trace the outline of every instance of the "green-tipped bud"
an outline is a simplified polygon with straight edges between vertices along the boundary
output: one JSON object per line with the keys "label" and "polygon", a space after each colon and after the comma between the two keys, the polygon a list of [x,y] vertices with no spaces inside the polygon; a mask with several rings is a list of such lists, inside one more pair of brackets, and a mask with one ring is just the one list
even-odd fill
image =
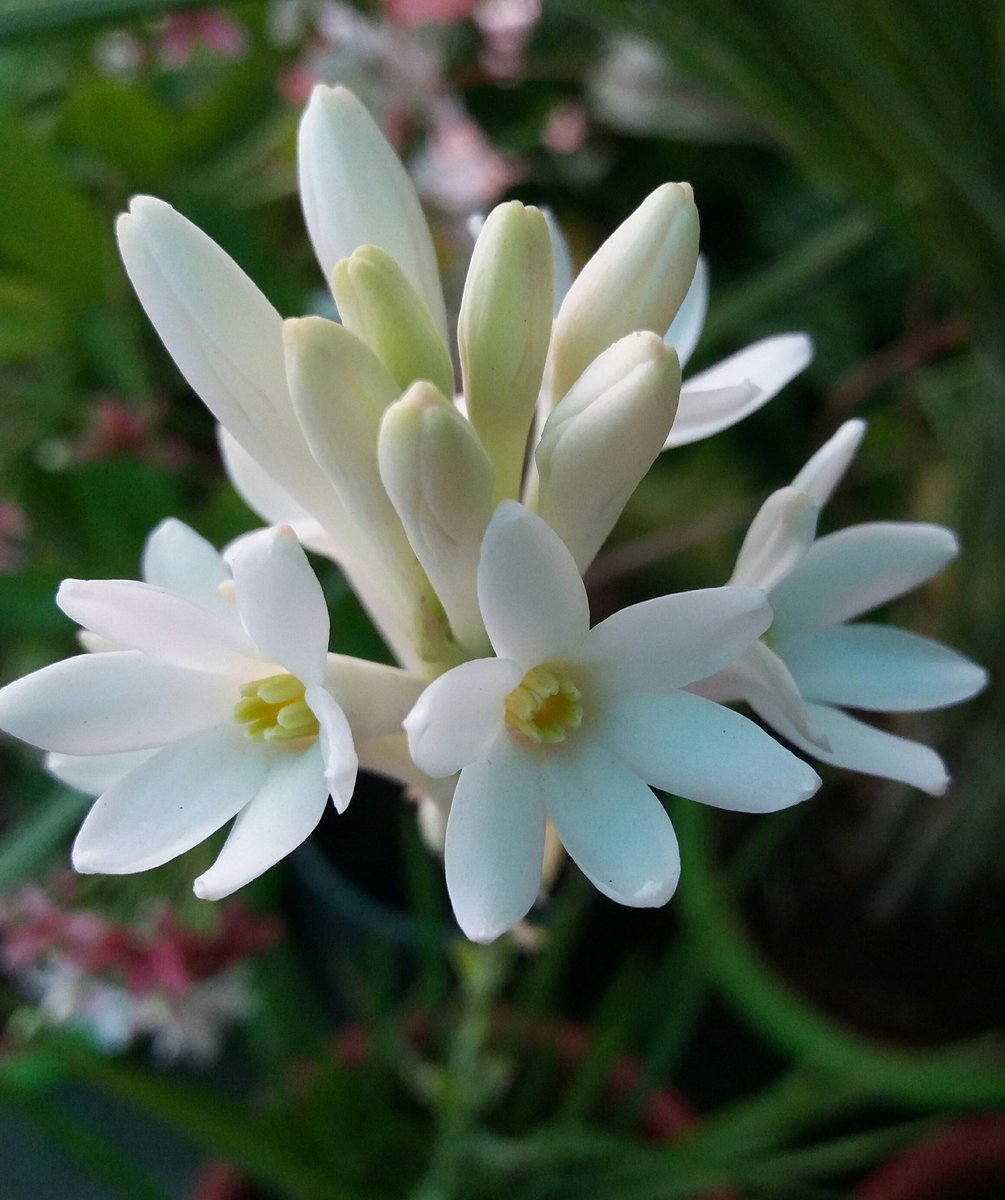
{"label": "green-tipped bud", "polygon": [[553,401],[559,401],[592,361],[616,340],[635,330],[648,330],[663,337],[684,298],[693,279],[697,262],[699,225],[691,187],[683,183],[661,185],[606,241],[584,267],[567,294],[556,319],[549,369],[549,389]]}
{"label": "green-tipped bud", "polygon": [[437,389],[425,382],[418,382],[384,414],[379,441],[379,464],[382,483],[397,512],[414,551],[441,602],[457,641],[472,653],[487,652],[487,642],[477,600],[476,575],[482,538],[492,513],[493,468],[471,425]]}
{"label": "green-tipped bud", "polygon": [[337,263],[332,272],[333,290],[343,324],[372,350],[386,367],[398,385],[399,394],[416,380],[427,379],[448,395],[454,391],[454,374],[449,352],[429,311],[400,267],[387,252],[368,244]]}
{"label": "green-tipped bud", "polygon": [[582,572],[586,569],[615,524],[629,498],[660,452],[676,412],[680,389],[680,369],[676,354],[655,333],[641,332],[628,335],[603,352],[583,374],[553,412],[544,429],[535,457],[539,478],[538,511],[566,543]]}
{"label": "green-tipped bud", "polygon": [[495,500],[518,497],[527,443],[544,370],[552,322],[554,280],[551,241],[545,217],[538,209],[510,201],[492,210],[476,242],[466,280],[458,323],[458,339],[467,413],[496,469]]}

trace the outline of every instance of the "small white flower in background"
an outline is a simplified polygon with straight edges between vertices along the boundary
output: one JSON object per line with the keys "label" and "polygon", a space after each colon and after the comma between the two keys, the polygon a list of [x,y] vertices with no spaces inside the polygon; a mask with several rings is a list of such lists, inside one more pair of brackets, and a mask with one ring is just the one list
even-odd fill
{"label": "small white flower in background", "polygon": [[968,699],[985,687],[988,673],[965,657],[929,639],[887,625],[861,622],[854,619],[922,585],[956,557],[959,541],[949,529],[922,523],[863,523],[814,540],[817,516],[850,464],[866,431],[864,421],[848,421],[809,461],[790,486],[771,495],[751,524],[730,582],[764,589],[775,615],[769,633],[736,662],[695,686],[701,694],[722,701],[744,700],[769,725],[804,752],[833,765],[906,783],[939,796],[950,780],[941,757],[923,744],[888,733],[845,712],[845,707],[872,712],[917,712],[942,708]]}
{"label": "small white flower in background", "polygon": [[177,579],[166,557],[154,565],[167,543],[180,541],[174,522],[147,556],[147,577],[170,574],[181,590],[135,581],[64,581],[56,600],[67,615],[116,648],[85,654],[49,666],[0,689],[0,727],[30,743],[63,756],[63,777],[86,768],[80,756],[98,756],[90,783],[107,783],[84,822],[73,848],[74,865],[80,872],[129,873],[153,868],[194,847],[236,815],[237,819],[214,865],[195,882],[196,893],[216,900],[252,880],[299,845],[319,821],[329,793],[340,812],[352,796],[358,762],[350,726],[327,681],[329,620],[322,591],[298,542],[288,529],[265,530],[243,539],[232,554],[233,579],[220,579],[218,590],[205,592],[206,583],[225,568],[214,555],[188,579]]}
{"label": "small white flower in background", "polygon": [[667,596],[625,609],[590,630],[586,593],[575,562],[563,543],[543,520],[515,502],[504,502],[496,511],[485,535],[477,581],[482,617],[497,657],[469,660],[430,683],[405,721],[412,757],[433,778],[460,773],[447,823],[445,849],[447,885],[460,927],[472,940],[492,941],[527,913],[540,889],[547,817],[577,865],[604,894],[626,905],[663,905],[675,891],[681,865],[670,819],[649,785],[719,807],[750,812],[774,811],[808,798],[820,784],[815,772],[743,716],[680,689],[743,653],[769,625],[771,612],[761,591],[735,586]]}

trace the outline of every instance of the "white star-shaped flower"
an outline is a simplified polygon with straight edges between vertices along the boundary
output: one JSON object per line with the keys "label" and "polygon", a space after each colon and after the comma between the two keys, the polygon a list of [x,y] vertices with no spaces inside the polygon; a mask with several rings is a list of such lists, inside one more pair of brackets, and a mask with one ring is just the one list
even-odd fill
{"label": "white star-shaped flower", "polygon": [[538,894],[548,816],[567,851],[597,888],[616,901],[634,906],[662,906],[675,891],[680,868],[677,844],[669,818],[650,786],[727,809],[760,813],[783,808],[809,797],[819,785],[817,774],[745,717],[680,689],[741,655],[770,623],[770,609],[757,589],[733,587],[670,595],[625,609],[591,629],[585,589],[569,550],[543,520],[513,501],[498,507],[486,532],[478,572],[478,593],[483,620],[497,657],[470,660],[439,677],[426,689],[404,723],[415,764],[434,778],[460,773],[447,825],[445,851],[447,885],[458,922],[472,940],[491,941],[526,914]]}
{"label": "white star-shaped flower", "polygon": [[[74,867],[85,873],[130,873],[154,868],[194,847],[236,815],[237,819],[214,865],[195,882],[197,895],[218,900],[262,873],[299,845],[319,822],[329,793],[340,812],[350,802],[358,760],[347,716],[326,685],[329,620],[322,591],[296,538],[288,528],[264,530],[242,540],[232,555],[232,580],[220,579],[223,596],[204,589],[213,564],[206,562],[175,590],[147,582],[66,580],[56,599],[65,613],[114,648],[81,655],[41,669],[0,689],[0,727],[34,745],[65,756],[97,756],[97,772],[112,777],[86,817],[73,848]],[[183,562],[192,565],[192,545],[185,541]],[[135,762],[112,758],[135,753]]]}
{"label": "white star-shaped flower", "polygon": [[695,687],[703,695],[723,701],[744,700],[767,723],[801,750],[833,765],[910,784],[934,795],[943,794],[950,780],[941,757],[927,746],[880,729],[849,714],[845,708],[876,712],[917,712],[942,708],[970,698],[985,686],[988,674],[977,664],[934,641],[888,625],[856,621],[858,617],[922,585],[955,558],[960,547],[954,533],[936,525],[908,522],[864,523],[815,539],[816,518],[851,462],[866,430],[861,420],[848,421],[805,465],[791,486],[773,494],[758,513],[743,544],[731,582],[763,588],[775,614],[769,633],[740,659]]}

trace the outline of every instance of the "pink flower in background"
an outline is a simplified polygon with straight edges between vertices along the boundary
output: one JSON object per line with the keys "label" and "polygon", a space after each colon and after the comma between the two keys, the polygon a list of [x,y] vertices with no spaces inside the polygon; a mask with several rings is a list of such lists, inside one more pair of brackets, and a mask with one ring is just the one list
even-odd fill
{"label": "pink flower in background", "polygon": [[451,24],[465,20],[475,6],[475,0],[383,0],[381,7],[384,16],[389,20],[411,29],[415,29],[432,24]]}
{"label": "pink flower in background", "polygon": [[248,49],[248,37],[245,29],[224,11],[206,9],[170,15],[165,20],[159,46],[159,56],[163,66],[177,69],[187,65],[197,50],[204,49],[221,58],[234,59],[242,57]]}
{"label": "pink flower in background", "polygon": [[430,135],[423,149],[410,163],[410,173],[419,193],[450,214],[467,214],[491,205],[510,187],[524,176],[524,170],[517,160],[496,151],[483,130],[464,110],[458,102],[444,99],[435,106]]}
{"label": "pink flower in background", "polygon": [[512,79],[524,71],[524,52],[542,13],[541,0],[479,0],[473,11],[473,19],[485,42],[480,62],[488,74],[499,79]]}
{"label": "pink flower in background", "polygon": [[37,1003],[37,1021],[44,1025],[70,1025],[87,1029],[105,1051],[121,1051],[143,1037],[151,1038],[155,1055],[168,1061],[183,1057],[206,1062],[216,1057],[226,1027],[250,1013],[252,997],[243,966],[249,958],[273,945],[281,933],[275,920],[256,917],[238,902],[223,906],[216,927],[203,933],[188,929],[164,903],[154,903],[134,922],[115,922],[101,913],[77,907],[79,890],[73,878],[61,875],[46,888],[30,883],[0,902],[0,964],[23,992]]}

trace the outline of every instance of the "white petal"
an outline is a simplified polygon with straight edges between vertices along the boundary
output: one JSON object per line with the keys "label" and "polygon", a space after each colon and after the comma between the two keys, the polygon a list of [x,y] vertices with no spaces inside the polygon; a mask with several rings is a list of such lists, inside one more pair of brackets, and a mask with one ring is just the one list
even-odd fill
{"label": "white petal", "polygon": [[521,667],[509,659],[474,659],[447,672],[427,687],[404,722],[411,754],[419,768],[434,778],[449,776],[483,756],[503,732],[505,696],[518,685],[524,673]]}
{"label": "white petal", "polygon": [[46,755],[44,765],[46,771],[66,786],[96,797],[158,751],[154,750],[141,750],[116,754],[83,756],[52,753]]}
{"label": "white petal", "polygon": [[515,502],[505,502],[496,509],[484,538],[478,573],[478,596],[485,627],[498,657],[517,661],[525,670],[545,662],[556,661],[576,652],[589,626],[589,610],[586,592],[573,558],[561,539],[540,517]]}
{"label": "white petal", "polygon": [[797,475],[792,486],[809,494],[821,508],[825,505],[852,462],[866,432],[866,423],[858,418],[845,422],[829,440],[814,454]]}
{"label": "white petal", "polygon": [[949,706],[970,698],[986,686],[988,675],[983,669],[960,654],[929,639],[889,626],[859,623],[790,638],[776,643],[776,651],[785,661],[806,698],[872,711],[923,711]]}
{"label": "white petal", "polygon": [[812,769],[748,719],[705,698],[682,691],[672,696],[618,696],[604,710],[594,735],[634,771],[653,786],[715,807],[744,812],[769,812],[787,808],[808,798],[818,789],[821,780]]}
{"label": "white petal", "polygon": [[258,791],[240,812],[214,865],[194,881],[194,893],[202,899],[217,900],[224,898],[260,875],[296,849],[315,828],[323,814],[328,794],[320,746],[316,744],[303,752],[279,753],[270,756],[268,771]]}
{"label": "white petal", "polygon": [[112,651],[98,654],[86,654],[58,662],[15,681],[0,690],[0,728],[40,748],[68,754],[106,754],[157,747],[228,720],[239,697],[232,681],[221,675],[187,670],[161,663],[135,651]]}
{"label": "white petal", "polygon": [[778,713],[756,704],[752,705],[762,718],[802,751],[826,763],[867,774],[903,782],[937,796],[943,795],[950,781],[942,758],[930,748],[918,742],[894,735],[858,720],[841,710],[824,704],[810,703],[808,707],[815,724],[827,737],[830,748],[826,751],[802,738]]}
{"label": "white petal", "polygon": [[252,282],[217,244],[168,205],[153,197],[134,197],[128,213],[120,216],[116,228],[122,259],[140,302],[182,374],[217,419],[276,482],[302,503],[330,530],[341,529],[346,520],[309,453],[294,418],[286,384],[281,317]]}
{"label": "white petal", "polygon": [[269,754],[231,725],[202,731],[161,750],[98,798],[84,822],[73,847],[73,867],[83,873],[123,874],[146,870],[160,865],[199,844],[243,808],[263,783],[269,760]]}
{"label": "white petal", "polygon": [[554,266],[554,305],[553,316],[557,316],[563,300],[573,282],[573,265],[569,244],[550,207],[542,206],[542,211],[548,224],[549,233],[551,238],[552,257]]}
{"label": "white petal", "polygon": [[141,651],[156,660],[189,669],[244,675],[255,657],[255,649],[238,622],[227,612],[211,611],[184,596],[147,583],[128,580],[83,580],[67,579],[61,584],[56,597],[58,605],[66,615],[89,630],[123,648]]}
{"label": "white petal", "polygon": [[293,529],[302,545],[335,561],[340,561],[342,552],[333,539],[324,533],[319,522],[278,485],[222,425],[217,425],[216,430],[221,457],[230,482],[249,508],[267,524],[287,524]]}
{"label": "white petal", "polygon": [[329,654],[326,663],[324,687],[346,715],[357,741],[391,733],[400,734],[402,723],[415,704],[428,682],[428,678],[398,668],[345,655]]}
{"label": "white petal", "polygon": [[413,185],[397,157],[360,101],[345,88],[316,85],[301,120],[298,138],[298,167],[300,194],[307,228],[325,279],[330,280],[334,265],[364,244],[379,246],[395,259],[426,304],[445,338],[446,320],[435,249]]}
{"label": "white petal", "polygon": [[332,696],[322,687],[316,686],[307,689],[305,699],[318,721],[324,778],[336,809],[341,813],[346,809],[354,791],[358,767],[358,760],[354,744],[353,734],[345,713]]}
{"label": "white petal", "polygon": [[546,756],[542,777],[545,805],[563,845],[583,873],[604,894],[619,903],[635,907],[657,907],[666,903],[675,891],[681,871],[677,840],[668,814],[645,782],[602,747],[582,737],[563,754]]}
{"label": "white petal", "polygon": [[230,571],[219,552],[204,538],[179,520],[169,518],[160,522],[148,537],[142,554],[142,577],[148,583],[182,595],[209,610],[234,615],[233,607],[220,597],[219,585],[230,579]]}
{"label": "white petal", "polygon": [[957,555],[960,544],[949,529],[921,523],[867,523],[847,528],[818,539],[795,571],[772,592],[771,603],[775,614],[774,633],[779,638],[825,629],[855,617],[904,594],[930,579]]}
{"label": "white petal", "polygon": [[692,282],[676,315],[665,335],[664,341],[675,349],[682,368],[686,365],[698,343],[705,324],[709,300],[709,274],[707,261],[703,255],[699,255]]}
{"label": "white petal", "polygon": [[723,587],[670,595],[647,601],[620,611],[591,630],[578,657],[600,690],[666,693],[712,674],[745,652],[769,626],[772,613],[762,592],[752,588]]}
{"label": "white petal", "polygon": [[783,488],[769,496],[756,515],[743,542],[730,583],[757,587],[768,592],[790,574],[809,551],[815,536],[819,507],[809,495],[793,488]]}
{"label": "white petal", "polygon": [[689,685],[688,691],[720,703],[731,703],[742,699],[750,703],[755,697],[780,710],[802,735],[826,750],[826,738],[813,724],[806,702],[786,665],[779,656],[759,640],[741,657],[723,668],[713,676]]}
{"label": "white petal", "polygon": [[491,942],[525,916],[537,897],[541,878],[545,839],[545,818],[536,763],[503,735],[486,756],[464,768],[458,782],[448,820],[444,851],[447,888],[458,924],[468,938],[480,942]]}
{"label": "white petal", "polygon": [[712,435],[739,422],[770,400],[813,360],[813,344],[807,334],[793,333],[766,338],[747,347],[685,381],[676,418],[667,440],[667,448],[684,445]]}
{"label": "white petal", "polygon": [[304,552],[290,528],[281,526],[257,534],[244,540],[232,560],[237,606],[244,625],[264,658],[281,665],[306,684],[319,684],[323,678],[329,635],[329,617],[323,593]]}

